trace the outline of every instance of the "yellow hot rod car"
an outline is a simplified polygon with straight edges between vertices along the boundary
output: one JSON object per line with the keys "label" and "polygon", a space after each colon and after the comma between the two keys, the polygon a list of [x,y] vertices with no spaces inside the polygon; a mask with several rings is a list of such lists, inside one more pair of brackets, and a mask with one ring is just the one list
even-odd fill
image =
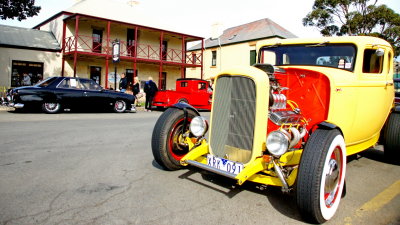
{"label": "yellow hot rod car", "polygon": [[[394,53],[390,44],[380,38],[355,36],[308,39],[291,39],[266,41],[258,44],[257,65],[235,68],[221,72],[215,78],[210,125],[192,106],[185,104],[178,104],[162,113],[154,128],[152,139],[152,149],[155,161],[167,170],[175,170],[191,165],[237,180],[239,185],[249,181],[266,185],[281,186],[283,192],[295,191],[298,207],[305,220],[314,223],[322,223],[330,219],[335,213],[345,189],[346,157],[365,150],[379,142],[384,145],[384,154],[399,163],[400,155],[400,108],[394,104],[393,66]],[[205,135],[209,131],[207,140]]]}

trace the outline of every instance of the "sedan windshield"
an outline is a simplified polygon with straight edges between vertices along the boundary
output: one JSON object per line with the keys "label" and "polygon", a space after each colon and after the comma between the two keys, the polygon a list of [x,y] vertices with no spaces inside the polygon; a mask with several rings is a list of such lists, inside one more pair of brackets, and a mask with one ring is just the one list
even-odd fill
{"label": "sedan windshield", "polygon": [[259,55],[259,63],[264,63],[278,66],[289,65],[303,65],[331,67],[353,71],[356,51],[356,47],[351,44],[337,44],[319,43],[321,44],[293,45],[280,45],[266,46],[261,49]]}
{"label": "sedan windshield", "polygon": [[35,86],[44,87],[46,87],[52,83],[58,78],[56,77],[50,77],[36,84]]}

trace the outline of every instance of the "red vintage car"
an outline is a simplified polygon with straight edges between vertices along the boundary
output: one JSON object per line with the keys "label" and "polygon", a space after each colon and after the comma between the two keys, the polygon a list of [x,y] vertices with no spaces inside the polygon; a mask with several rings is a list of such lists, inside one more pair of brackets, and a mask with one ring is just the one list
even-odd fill
{"label": "red vintage car", "polygon": [[181,78],[176,80],[176,90],[172,90],[158,91],[153,100],[153,106],[156,106],[158,108],[166,108],[171,106],[177,103],[187,103],[197,109],[211,110],[212,90],[210,86],[208,81],[200,79],[192,78]]}

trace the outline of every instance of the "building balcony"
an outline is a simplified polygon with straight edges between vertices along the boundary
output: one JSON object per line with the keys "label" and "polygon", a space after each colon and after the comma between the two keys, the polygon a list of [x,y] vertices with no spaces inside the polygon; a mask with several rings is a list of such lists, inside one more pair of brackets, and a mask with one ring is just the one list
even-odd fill
{"label": "building balcony", "polygon": [[[120,60],[125,61],[130,61],[154,63],[158,63],[162,62],[168,64],[174,64],[187,67],[201,67],[202,63],[202,53],[197,53],[182,51],[182,49],[177,49],[169,48],[163,51],[160,46],[141,44],[136,42],[128,43],[125,41],[120,41]],[[79,35],[76,39],[75,36],[72,36],[65,38],[65,44],[63,50],[65,56],[73,55],[75,53],[88,56],[106,58],[112,58],[112,47],[113,39],[104,39],[101,41],[90,36]]]}

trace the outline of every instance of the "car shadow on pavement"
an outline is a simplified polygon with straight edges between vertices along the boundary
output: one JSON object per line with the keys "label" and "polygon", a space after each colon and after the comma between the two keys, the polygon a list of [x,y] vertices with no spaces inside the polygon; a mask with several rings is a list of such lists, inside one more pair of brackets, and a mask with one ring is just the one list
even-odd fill
{"label": "car shadow on pavement", "polygon": [[[380,162],[393,165],[400,165],[400,164],[392,161],[386,157],[385,158],[384,151],[378,149],[372,148],[371,148],[358,154],[358,157],[362,157],[379,162]],[[348,162],[352,160],[348,159]],[[350,157],[352,157],[351,155]]]}
{"label": "car shadow on pavement", "polygon": [[[295,220],[303,221],[301,216],[297,208],[295,196],[293,191],[289,194],[285,194],[281,192],[281,187],[267,186],[251,182],[246,182],[241,186],[237,184],[235,180],[216,174],[194,167],[189,166],[188,171],[183,174],[179,176],[179,178],[191,181],[202,186],[223,194],[229,198],[234,198],[238,194],[244,191],[248,191],[264,196],[269,200],[266,202],[271,204],[271,206],[283,215]],[[204,182],[191,178],[192,174],[200,173],[202,178]],[[262,207],[267,203],[262,200],[264,199],[260,197],[260,202],[256,203],[257,207]],[[153,165],[158,163],[153,160]],[[158,169],[161,166],[157,166]]]}

